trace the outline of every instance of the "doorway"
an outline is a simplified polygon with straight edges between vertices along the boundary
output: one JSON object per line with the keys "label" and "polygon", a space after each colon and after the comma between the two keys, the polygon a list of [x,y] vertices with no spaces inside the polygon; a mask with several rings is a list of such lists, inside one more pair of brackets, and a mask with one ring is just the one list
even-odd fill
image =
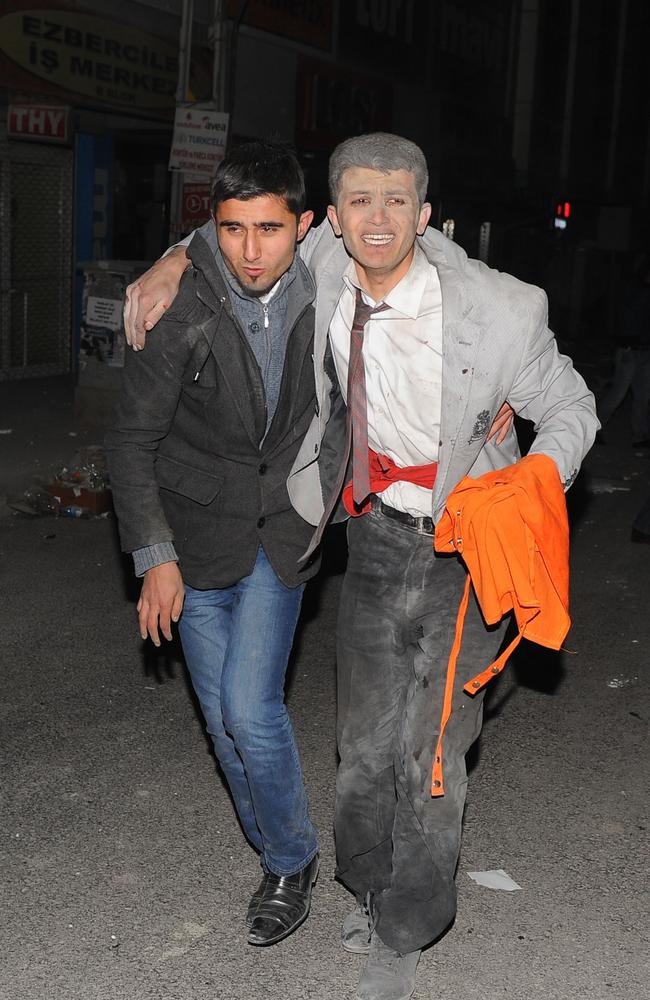
{"label": "doorway", "polygon": [[0,139],[0,230],[2,237],[0,248],[0,379],[35,377],[69,372],[72,364],[73,214],[73,153],[72,149],[8,140],[3,135]]}

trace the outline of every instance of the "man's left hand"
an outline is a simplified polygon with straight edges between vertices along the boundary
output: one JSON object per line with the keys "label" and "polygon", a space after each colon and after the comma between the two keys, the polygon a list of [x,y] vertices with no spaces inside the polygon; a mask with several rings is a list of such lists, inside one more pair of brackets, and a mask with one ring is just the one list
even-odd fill
{"label": "man's left hand", "polygon": [[141,636],[143,640],[150,636],[155,646],[161,646],[159,628],[166,640],[172,640],[171,623],[179,620],[184,600],[184,585],[177,562],[166,562],[148,570],[145,574],[140,598],[137,607]]}
{"label": "man's left hand", "polygon": [[494,443],[500,445],[505,439],[512,425],[514,417],[514,411],[507,401],[502,405],[497,414],[487,436],[487,441],[494,439]]}

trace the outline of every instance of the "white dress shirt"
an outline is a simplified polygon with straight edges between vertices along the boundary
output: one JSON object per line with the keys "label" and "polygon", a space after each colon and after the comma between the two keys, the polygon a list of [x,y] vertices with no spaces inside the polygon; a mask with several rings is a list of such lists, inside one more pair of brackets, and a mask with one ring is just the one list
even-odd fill
{"label": "white dress shirt", "polygon": [[[437,271],[416,243],[413,261],[407,273],[382,301],[389,307],[369,320],[365,328],[363,349],[368,415],[368,439],[370,448],[389,457],[400,467],[428,464],[437,460],[440,434],[442,359],[442,297]],[[356,289],[360,288],[354,264],[351,260],[344,276],[345,286],[338,301],[329,332],[336,370],[344,397],[346,393],[351,329],[355,307]],[[404,481],[390,485],[380,496],[387,505],[416,516],[431,516],[431,490]],[[380,305],[361,290],[365,302],[374,307]]]}

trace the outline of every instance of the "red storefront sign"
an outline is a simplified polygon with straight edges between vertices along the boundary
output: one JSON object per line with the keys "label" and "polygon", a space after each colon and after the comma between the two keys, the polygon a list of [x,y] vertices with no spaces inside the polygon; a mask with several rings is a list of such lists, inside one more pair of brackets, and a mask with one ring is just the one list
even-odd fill
{"label": "red storefront sign", "polygon": [[210,218],[210,197],[211,185],[207,183],[187,183],[183,184],[182,205],[182,216],[181,227],[183,231],[188,232],[200,226]]}
{"label": "red storefront sign", "polygon": [[7,133],[9,137],[16,138],[65,143],[69,141],[69,108],[65,106],[53,105],[10,104],[8,108]]}

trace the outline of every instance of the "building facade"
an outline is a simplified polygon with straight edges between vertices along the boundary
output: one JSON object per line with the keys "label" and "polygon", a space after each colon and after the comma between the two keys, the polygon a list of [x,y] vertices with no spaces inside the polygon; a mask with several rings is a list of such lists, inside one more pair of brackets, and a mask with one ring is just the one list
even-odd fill
{"label": "building facade", "polygon": [[[562,338],[609,338],[616,322],[618,289],[634,255],[645,247],[650,191],[650,127],[647,47],[650,40],[650,17],[644,0],[369,0],[42,0],[0,0],[0,379],[69,371],[78,357],[85,271],[89,262],[133,262],[133,269],[154,259],[168,243],[172,186],[168,166],[179,83],[183,14],[192,11],[193,31],[187,100],[207,107],[213,101],[230,114],[229,142],[275,134],[294,143],[306,171],[311,204],[319,218],[327,203],[326,168],[329,151],[340,139],[359,132],[390,129],[420,143],[430,163],[433,219],[475,256],[549,288],[553,320]],[[192,176],[181,178],[176,207],[185,230],[206,219],[209,182]]]}

